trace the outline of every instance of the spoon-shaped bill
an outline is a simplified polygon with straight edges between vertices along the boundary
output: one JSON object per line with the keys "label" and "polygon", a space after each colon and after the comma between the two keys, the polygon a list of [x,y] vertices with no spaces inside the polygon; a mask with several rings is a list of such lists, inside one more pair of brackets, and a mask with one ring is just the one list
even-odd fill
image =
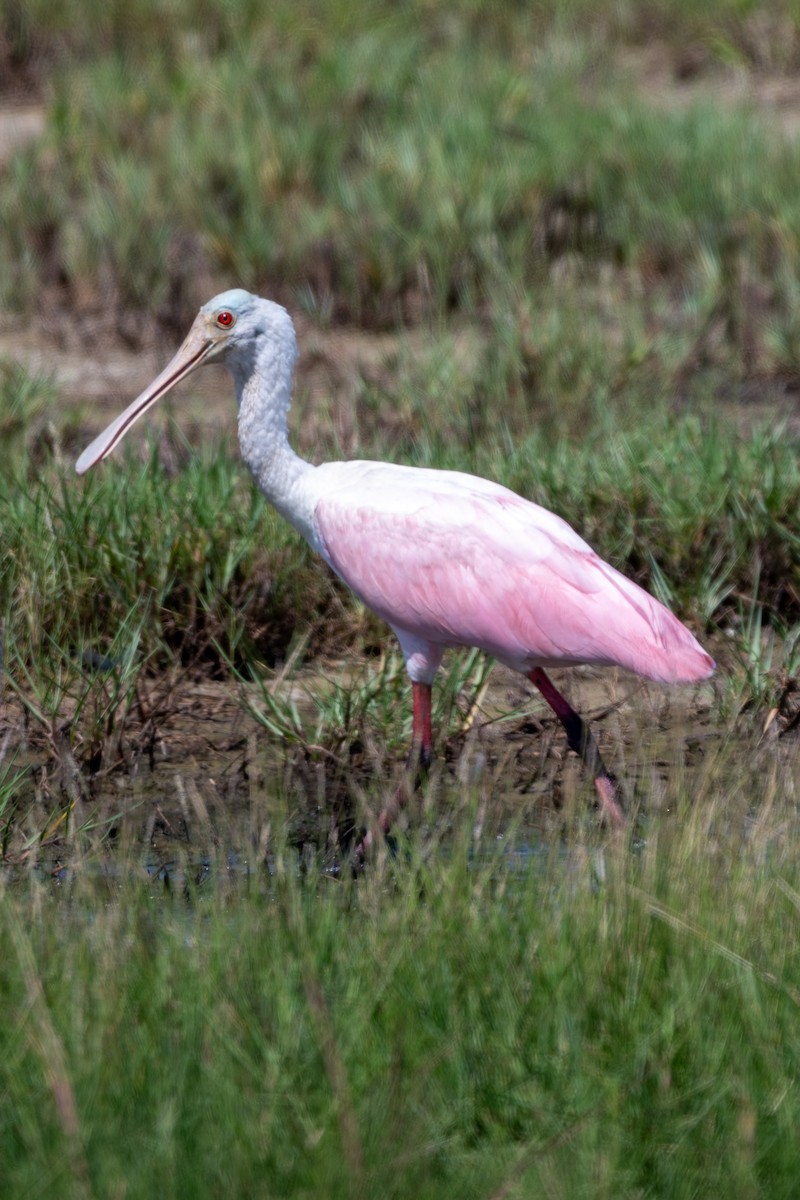
{"label": "spoon-shaped bill", "polygon": [[101,433],[91,443],[82,453],[76,463],[76,473],[82,474],[110,453],[136,421],[159,399],[177,383],[203,362],[214,344],[204,329],[193,328],[175,355],[158,377]]}

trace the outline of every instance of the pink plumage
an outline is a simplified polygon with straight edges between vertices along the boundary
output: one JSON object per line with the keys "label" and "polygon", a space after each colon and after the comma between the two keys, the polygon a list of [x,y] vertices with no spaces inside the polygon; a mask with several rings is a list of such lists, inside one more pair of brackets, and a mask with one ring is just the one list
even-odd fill
{"label": "pink plumage", "polygon": [[315,522],[324,556],[353,591],[400,634],[408,633],[430,646],[431,665],[435,668],[444,646],[476,646],[525,674],[534,667],[583,663],[618,665],[659,682],[688,682],[707,678],[715,664],[682,623],[650,595],[606,563],[560,517],[489,481],[464,474],[365,462],[354,462],[322,466]]}
{"label": "pink plumage", "polygon": [[[241,452],[260,489],[365,603],[386,620],[398,636],[412,683],[414,705],[412,761],[426,766],[431,760],[431,684],[446,646],[476,646],[528,676],[564,725],[569,746],[586,761],[605,812],[619,825],[624,821],[617,784],[604,766],[590,729],[546,676],[544,666],[584,663],[620,666],[661,682],[692,682],[710,676],[715,664],[689,632],[666,608],[600,558],[561,518],[495,483],[469,475],[372,462],[330,463],[315,467],[299,458],[288,443],[287,421],[296,351],[295,333],[287,311],[275,304],[234,288],[202,307],[185,341],[165,369],[84,451],[76,465],[80,474],[109,454],[132,426],[170,388],[205,361],[224,360],[235,380]],[[378,824],[386,832],[399,800],[382,813]],[[358,845],[361,858],[369,844],[369,834]]]}

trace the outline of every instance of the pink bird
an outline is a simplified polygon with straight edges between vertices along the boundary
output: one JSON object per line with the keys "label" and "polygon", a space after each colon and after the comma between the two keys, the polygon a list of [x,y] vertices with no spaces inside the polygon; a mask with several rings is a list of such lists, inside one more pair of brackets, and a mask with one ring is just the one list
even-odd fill
{"label": "pink bird", "polygon": [[[223,361],[232,374],[236,390],[240,449],[258,487],[352,590],[395,631],[404,656],[413,694],[412,762],[426,768],[432,759],[431,686],[446,647],[477,647],[526,676],[536,685],[565,728],[569,746],[584,759],[593,777],[602,808],[617,825],[625,822],[618,786],[604,766],[588,726],[549,680],[544,667],[575,664],[616,665],[662,683],[688,683],[708,678],[716,665],[688,630],[669,610],[601,559],[563,519],[498,484],[468,474],[368,461],[333,462],[315,466],[300,458],[289,445],[287,421],[297,349],[294,326],[284,307],[234,288],[203,305],[184,342],[166,368],[82,453],[75,467],[81,474],[110,453],[139,417],[180,380],[206,361]],[[397,804],[381,813],[380,827],[387,832]],[[368,833],[356,851],[362,859],[372,837]]]}

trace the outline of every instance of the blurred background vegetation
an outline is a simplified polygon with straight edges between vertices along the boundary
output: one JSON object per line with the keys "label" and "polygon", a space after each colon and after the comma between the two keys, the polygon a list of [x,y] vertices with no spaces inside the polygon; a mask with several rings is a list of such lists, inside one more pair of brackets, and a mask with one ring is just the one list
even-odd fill
{"label": "blurred background vegetation", "polygon": [[431,3],[225,3],[80,1],[66,10],[48,0],[4,1],[0,56],[5,96],[30,93],[47,101],[45,136],[6,170],[2,184],[4,277],[0,297],[16,306],[59,303],[118,316],[140,308],[182,329],[210,287],[231,280],[308,308],[326,320],[350,320],[371,328],[511,308],[523,330],[522,298],[551,281],[556,261],[600,280],[612,313],[623,281],[657,326],[661,304],[680,317],[717,307],[743,368],[794,369],[797,328],[798,161],[776,108],[758,110],[742,88],[713,94],[697,84],[741,74],[791,76],[799,56],[795,5],[718,0],[701,8],[689,3]]}

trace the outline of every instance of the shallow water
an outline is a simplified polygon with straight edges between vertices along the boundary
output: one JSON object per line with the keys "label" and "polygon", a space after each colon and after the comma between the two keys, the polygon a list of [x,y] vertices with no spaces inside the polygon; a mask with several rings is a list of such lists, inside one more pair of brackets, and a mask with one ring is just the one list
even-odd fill
{"label": "shallow water", "polygon": [[[145,745],[133,720],[110,767],[95,773],[81,760],[80,731],[72,731],[71,764],[59,756],[59,744],[36,734],[13,698],[3,706],[1,736],[6,737],[6,782],[16,777],[12,801],[5,802],[7,879],[28,875],[60,885],[86,869],[111,881],[134,862],[144,878],[171,887],[201,887],[222,877],[240,880],[262,875],[276,844],[296,846],[302,863],[333,873],[347,868],[350,839],[391,796],[402,774],[402,756],[371,740],[376,730],[355,729],[331,751],[287,742],[257,723],[232,684],[185,680]],[[466,828],[475,847],[502,847],[507,862],[528,870],[539,854],[549,855],[565,827],[598,825],[591,808],[594,794],[577,759],[567,751],[560,727],[512,673],[496,667],[470,730],[440,739],[431,780],[412,800],[399,825],[445,844]],[[555,676],[592,723],[605,758],[639,812],[637,829],[708,788],[709,773],[724,773],[735,787],[745,778],[800,777],[800,738],[762,737],[758,719],[738,730],[716,714],[713,685],[682,689],[648,687],[614,672],[571,671]],[[309,668],[285,683],[300,699],[321,675]]]}

